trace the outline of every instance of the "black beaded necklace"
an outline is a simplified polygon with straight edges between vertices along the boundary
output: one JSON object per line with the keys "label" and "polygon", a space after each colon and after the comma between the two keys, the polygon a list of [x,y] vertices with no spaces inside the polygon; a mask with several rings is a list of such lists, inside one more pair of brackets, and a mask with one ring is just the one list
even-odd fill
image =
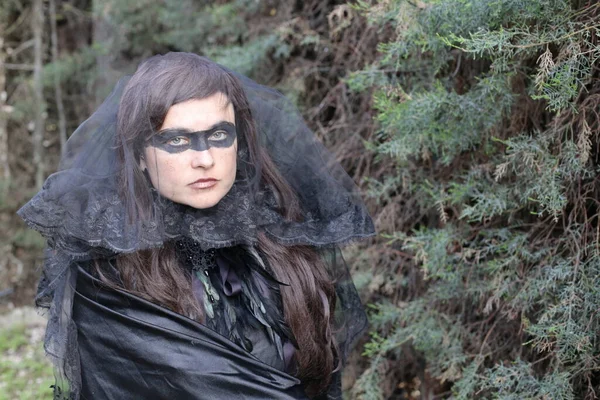
{"label": "black beaded necklace", "polygon": [[184,238],[176,242],[177,252],[180,260],[186,265],[191,266],[192,271],[202,283],[204,288],[203,297],[203,302],[206,314],[210,319],[214,318],[214,311],[213,304],[219,301],[220,297],[211,282],[209,271],[216,267],[215,249],[203,250],[197,242],[188,238]]}

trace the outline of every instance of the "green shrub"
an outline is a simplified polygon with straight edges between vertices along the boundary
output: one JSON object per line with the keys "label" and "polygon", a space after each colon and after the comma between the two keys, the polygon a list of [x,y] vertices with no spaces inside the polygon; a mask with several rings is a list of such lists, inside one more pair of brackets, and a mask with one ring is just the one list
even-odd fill
{"label": "green shrub", "polygon": [[[394,36],[379,46],[380,58],[370,66],[352,74],[345,80],[354,91],[373,90],[379,132],[370,144],[378,163],[394,173],[369,179],[369,195],[388,204],[411,198],[416,200],[419,209],[399,207],[394,217],[405,230],[382,232],[389,247],[410,256],[401,269],[417,271],[423,283],[397,287],[394,294],[381,292],[372,316],[372,339],[365,349],[372,362],[354,389],[356,399],[386,399],[394,364],[400,371],[420,359],[413,375],[434,377],[422,385],[436,386],[441,397],[460,399],[584,399],[599,393],[600,261],[598,154],[596,150],[599,128],[597,112],[600,102],[597,63],[600,56],[598,15],[600,6],[594,2],[554,0],[394,0],[369,2],[360,0],[355,6],[372,24],[394,32]],[[387,277],[398,273],[398,264],[390,263],[376,273]]]}

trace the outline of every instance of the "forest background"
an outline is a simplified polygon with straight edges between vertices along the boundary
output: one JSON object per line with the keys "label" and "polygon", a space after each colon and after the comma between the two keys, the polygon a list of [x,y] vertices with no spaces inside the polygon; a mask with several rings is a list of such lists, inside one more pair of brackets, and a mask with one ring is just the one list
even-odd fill
{"label": "forest background", "polygon": [[202,54],[284,92],[296,103],[310,125],[362,189],[380,234],[374,240],[344,250],[364,301],[369,305],[371,326],[346,368],[344,385],[348,399],[594,399],[600,397],[600,248],[599,197],[600,4],[592,0],[239,0],[205,1],[183,0],[1,0],[0,15],[0,399],[49,399],[52,373],[42,356],[40,323],[21,307],[32,304],[45,241],[16,217],[15,211],[35,193],[47,176],[55,170],[67,136],[97,107],[119,76],[132,71],[142,58],[167,51],[189,51]]}

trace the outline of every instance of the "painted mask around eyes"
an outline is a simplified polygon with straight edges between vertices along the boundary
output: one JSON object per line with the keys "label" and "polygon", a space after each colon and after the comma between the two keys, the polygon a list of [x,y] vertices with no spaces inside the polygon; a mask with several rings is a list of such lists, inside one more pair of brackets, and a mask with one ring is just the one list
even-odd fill
{"label": "painted mask around eyes", "polygon": [[162,130],[147,140],[147,146],[151,146],[165,151],[169,153],[180,153],[189,149],[200,151],[207,150],[212,147],[225,148],[232,146],[237,136],[235,125],[229,122],[222,122],[217,124],[208,130],[191,132],[185,129],[181,129],[175,128]]}

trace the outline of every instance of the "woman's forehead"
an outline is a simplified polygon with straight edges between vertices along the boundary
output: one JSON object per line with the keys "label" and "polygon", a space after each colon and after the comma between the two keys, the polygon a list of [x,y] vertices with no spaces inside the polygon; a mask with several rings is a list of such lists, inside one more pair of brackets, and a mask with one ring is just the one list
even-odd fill
{"label": "woman's forehead", "polygon": [[224,121],[234,123],[235,117],[233,105],[229,99],[222,93],[218,92],[210,96],[202,99],[192,99],[173,105],[168,111],[162,124],[161,129],[174,128],[183,128],[192,131],[200,131],[209,129],[217,123]]}

